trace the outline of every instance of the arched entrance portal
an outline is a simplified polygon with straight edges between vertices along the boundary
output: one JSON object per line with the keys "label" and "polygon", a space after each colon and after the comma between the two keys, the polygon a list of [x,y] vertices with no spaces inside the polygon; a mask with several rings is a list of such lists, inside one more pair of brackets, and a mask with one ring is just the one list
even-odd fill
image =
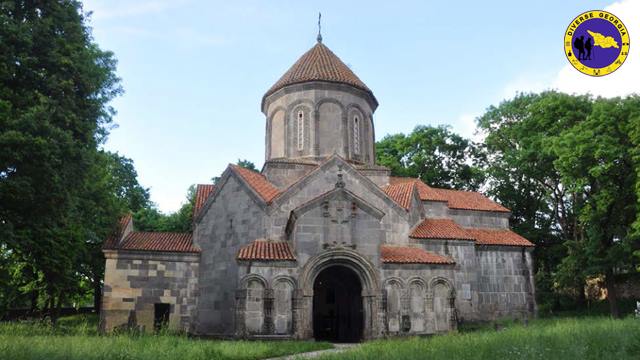
{"label": "arched entrance portal", "polygon": [[362,288],[360,280],[354,271],[344,266],[330,266],[319,273],[314,282],[313,293],[313,329],[314,339],[339,342],[356,342],[362,340],[364,322],[363,309]]}

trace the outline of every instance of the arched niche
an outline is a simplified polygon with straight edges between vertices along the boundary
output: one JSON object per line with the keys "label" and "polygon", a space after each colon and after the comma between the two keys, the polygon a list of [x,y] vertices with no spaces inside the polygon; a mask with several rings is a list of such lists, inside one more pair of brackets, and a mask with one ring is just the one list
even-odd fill
{"label": "arched niche", "polygon": [[273,282],[272,290],[273,288],[274,306],[273,313],[274,333],[280,335],[291,334],[293,329],[293,299],[294,291],[296,287],[295,282],[291,277],[277,277]]}

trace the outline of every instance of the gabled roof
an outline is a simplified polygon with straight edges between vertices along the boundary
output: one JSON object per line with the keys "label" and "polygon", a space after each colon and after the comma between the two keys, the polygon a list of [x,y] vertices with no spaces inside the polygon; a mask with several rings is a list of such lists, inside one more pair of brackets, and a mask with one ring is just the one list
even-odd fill
{"label": "gabled roof", "polygon": [[132,221],[132,214],[128,213],[120,218],[117,227],[113,233],[104,241],[103,245],[103,249],[111,249],[115,248],[120,240],[124,235],[125,231]]}
{"label": "gabled roof", "polygon": [[414,229],[410,235],[411,238],[428,239],[452,239],[471,240],[475,240],[475,238],[452,220],[453,219],[425,219]]}
{"label": "gabled roof", "polygon": [[308,172],[286,188],[274,199],[274,204],[281,204],[289,199],[296,194],[303,190],[306,185],[315,178],[320,177],[326,180],[324,176],[324,171],[335,165],[339,168],[342,166],[343,176],[350,175],[361,180],[360,182],[367,190],[370,194],[378,196],[380,198],[397,212],[401,216],[406,217],[408,213],[405,208],[402,207],[385,193],[383,189],[362,173],[353,165],[337,154],[333,154],[327,158],[312,170]]}
{"label": "gabled roof", "polygon": [[495,202],[478,192],[434,188],[429,186],[419,179],[414,178],[390,177],[390,185],[396,185],[406,183],[416,183],[421,200],[426,201],[438,201],[447,202],[448,207],[452,209],[475,210],[480,211],[503,212],[510,212],[510,210]]}
{"label": "gabled roof", "polygon": [[444,197],[433,188],[429,186],[419,179],[415,178],[405,177],[389,177],[389,183],[393,185],[394,184],[409,183],[415,183],[417,187],[421,200],[432,201],[441,201],[445,202],[448,200]]}
{"label": "gabled roof", "polygon": [[456,264],[451,258],[430,252],[420,248],[414,247],[390,246],[384,244],[381,248],[381,261],[384,263],[407,264]]}
{"label": "gabled roof", "polygon": [[514,246],[534,247],[535,245],[523,237],[508,229],[465,228],[466,232],[473,236],[476,240],[476,245],[491,245]]}
{"label": "gabled roof", "polygon": [[484,196],[477,192],[432,188],[447,200],[449,208],[454,209],[474,210],[498,212],[510,212],[510,210]]}
{"label": "gabled roof", "polygon": [[156,232],[130,232],[116,249],[123,250],[151,251],[168,252],[200,253],[200,249],[193,245],[191,233]]}
{"label": "gabled roof", "polygon": [[415,187],[415,182],[400,182],[402,183],[390,184],[384,187],[383,186],[383,191],[393,200],[399,205],[406,210],[410,209],[411,204],[411,200],[414,192]]}
{"label": "gabled roof", "polygon": [[331,50],[322,43],[319,42],[299,58],[289,69],[265,94],[263,99],[286,86],[305,82],[316,81],[321,81],[351,85],[368,93],[375,99],[372,92]]}
{"label": "gabled roof", "polygon": [[274,261],[296,261],[295,257],[288,243],[284,241],[271,241],[263,239],[257,239],[240,249],[237,256],[237,260],[251,260]]}
{"label": "gabled roof", "polygon": [[281,192],[261,174],[252,170],[247,169],[236,165],[229,165],[237,174],[243,178],[246,182],[266,203],[269,203]]}
{"label": "gabled roof", "polygon": [[209,196],[214,192],[215,186],[212,184],[198,184],[196,188],[195,205],[194,203],[193,216],[194,218],[198,215],[200,210],[201,210]]}

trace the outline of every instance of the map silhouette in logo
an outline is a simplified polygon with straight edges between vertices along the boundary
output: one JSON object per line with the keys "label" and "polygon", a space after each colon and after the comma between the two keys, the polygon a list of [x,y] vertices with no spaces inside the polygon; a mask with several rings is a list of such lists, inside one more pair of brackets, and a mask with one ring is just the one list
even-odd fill
{"label": "map silhouette in logo", "polygon": [[620,19],[614,15],[605,11],[595,10],[583,13],[576,17],[568,27],[565,33],[565,54],[570,63],[579,71],[585,74],[593,76],[602,76],[610,74],[619,68],[625,62],[629,49],[629,35],[626,27]]}

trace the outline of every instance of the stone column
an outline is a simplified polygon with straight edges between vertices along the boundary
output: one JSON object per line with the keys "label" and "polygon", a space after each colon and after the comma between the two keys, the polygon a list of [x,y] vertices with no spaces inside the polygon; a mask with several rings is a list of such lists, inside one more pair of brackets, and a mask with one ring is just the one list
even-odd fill
{"label": "stone column", "polygon": [[409,313],[410,293],[410,289],[402,289],[401,293],[400,306],[400,312],[401,316],[400,321],[400,332],[406,332],[410,331],[411,327],[411,322]]}
{"label": "stone column", "polygon": [[428,288],[425,300],[425,330],[429,333],[435,333],[435,311],[433,301],[433,296],[432,292]]}
{"label": "stone column", "polygon": [[310,339],[313,337],[312,320],[313,311],[312,304],[313,299],[311,295],[305,295],[303,289],[298,289],[294,291],[293,312],[293,334],[296,339]]}
{"label": "stone column", "polygon": [[381,336],[382,323],[384,320],[384,313],[382,309],[381,293],[368,292],[369,293],[363,293],[364,324],[363,339],[374,339]]}
{"label": "stone column", "polygon": [[448,299],[450,307],[450,315],[449,330],[455,330],[457,327],[457,313],[455,305],[455,296],[451,295],[450,295]]}
{"label": "stone column", "polygon": [[273,305],[274,303],[274,293],[273,289],[265,289],[263,292],[263,313],[264,319],[263,324],[263,328],[262,332],[269,335],[274,333]]}

